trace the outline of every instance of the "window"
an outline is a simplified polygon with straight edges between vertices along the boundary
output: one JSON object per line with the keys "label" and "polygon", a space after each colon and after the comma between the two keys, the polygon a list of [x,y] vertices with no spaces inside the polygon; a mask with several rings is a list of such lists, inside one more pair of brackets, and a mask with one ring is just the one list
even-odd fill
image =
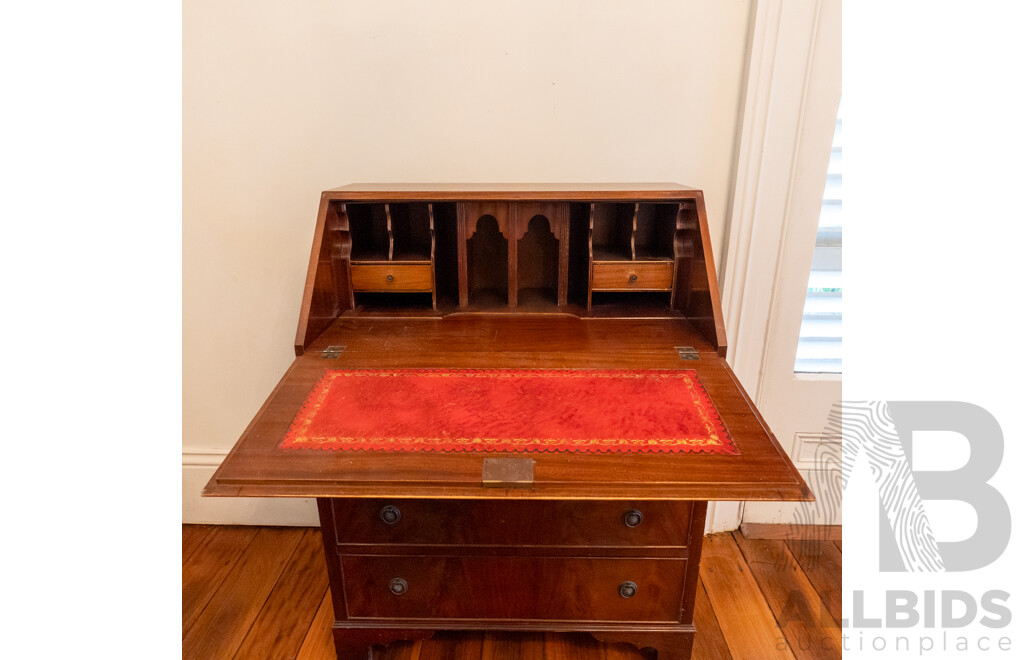
{"label": "window", "polygon": [[794,368],[794,372],[842,374],[842,108],[841,103],[836,123],[808,285]]}

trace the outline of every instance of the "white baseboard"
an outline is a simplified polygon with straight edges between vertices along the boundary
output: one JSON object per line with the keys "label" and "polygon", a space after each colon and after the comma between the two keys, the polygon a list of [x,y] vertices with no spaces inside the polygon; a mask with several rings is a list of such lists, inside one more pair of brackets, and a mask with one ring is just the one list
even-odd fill
{"label": "white baseboard", "polygon": [[201,492],[225,456],[227,451],[192,448],[184,448],[182,454],[182,523],[290,526],[320,526],[315,499],[294,498],[202,497]]}
{"label": "white baseboard", "polygon": [[708,505],[705,528],[705,534],[733,531],[739,528],[743,503],[730,501],[710,501]]}

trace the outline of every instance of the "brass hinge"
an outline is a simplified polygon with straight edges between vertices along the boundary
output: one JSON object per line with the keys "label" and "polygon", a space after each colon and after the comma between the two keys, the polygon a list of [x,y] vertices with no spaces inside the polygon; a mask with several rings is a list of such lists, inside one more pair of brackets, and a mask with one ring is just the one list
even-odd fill
{"label": "brass hinge", "polygon": [[681,360],[699,360],[698,352],[693,347],[687,346],[675,347],[675,348]]}
{"label": "brass hinge", "polygon": [[346,347],[343,345],[330,345],[321,351],[321,358],[326,359],[338,359]]}

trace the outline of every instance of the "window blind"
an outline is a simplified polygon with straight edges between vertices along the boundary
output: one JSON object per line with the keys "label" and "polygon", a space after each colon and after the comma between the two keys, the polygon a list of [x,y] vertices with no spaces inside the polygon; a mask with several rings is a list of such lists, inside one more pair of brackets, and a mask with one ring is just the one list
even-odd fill
{"label": "window blind", "polygon": [[823,197],[796,356],[794,371],[808,373],[842,373],[842,108],[841,104],[837,118]]}

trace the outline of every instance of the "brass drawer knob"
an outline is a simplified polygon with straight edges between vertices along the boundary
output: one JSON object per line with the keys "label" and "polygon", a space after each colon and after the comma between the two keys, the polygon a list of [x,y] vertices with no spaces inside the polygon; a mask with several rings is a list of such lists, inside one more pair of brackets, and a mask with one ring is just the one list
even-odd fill
{"label": "brass drawer knob", "polygon": [[643,515],[641,511],[633,509],[626,512],[623,517],[624,524],[629,527],[637,527],[643,521]]}
{"label": "brass drawer knob", "polygon": [[383,522],[389,525],[397,524],[401,518],[401,513],[399,509],[392,505],[387,505],[380,510],[380,517]]}
{"label": "brass drawer knob", "polygon": [[388,283],[393,283],[394,279],[394,278],[393,274],[388,273],[385,278]]}
{"label": "brass drawer knob", "polygon": [[403,578],[393,578],[389,584],[390,591],[395,595],[400,596],[406,593],[408,589],[408,584]]}
{"label": "brass drawer knob", "polygon": [[630,273],[628,279],[630,283],[634,283],[637,281],[638,277],[636,273]]}
{"label": "brass drawer knob", "polygon": [[619,595],[624,598],[630,598],[634,596],[637,592],[638,587],[634,582],[630,581],[625,581],[619,585]]}

